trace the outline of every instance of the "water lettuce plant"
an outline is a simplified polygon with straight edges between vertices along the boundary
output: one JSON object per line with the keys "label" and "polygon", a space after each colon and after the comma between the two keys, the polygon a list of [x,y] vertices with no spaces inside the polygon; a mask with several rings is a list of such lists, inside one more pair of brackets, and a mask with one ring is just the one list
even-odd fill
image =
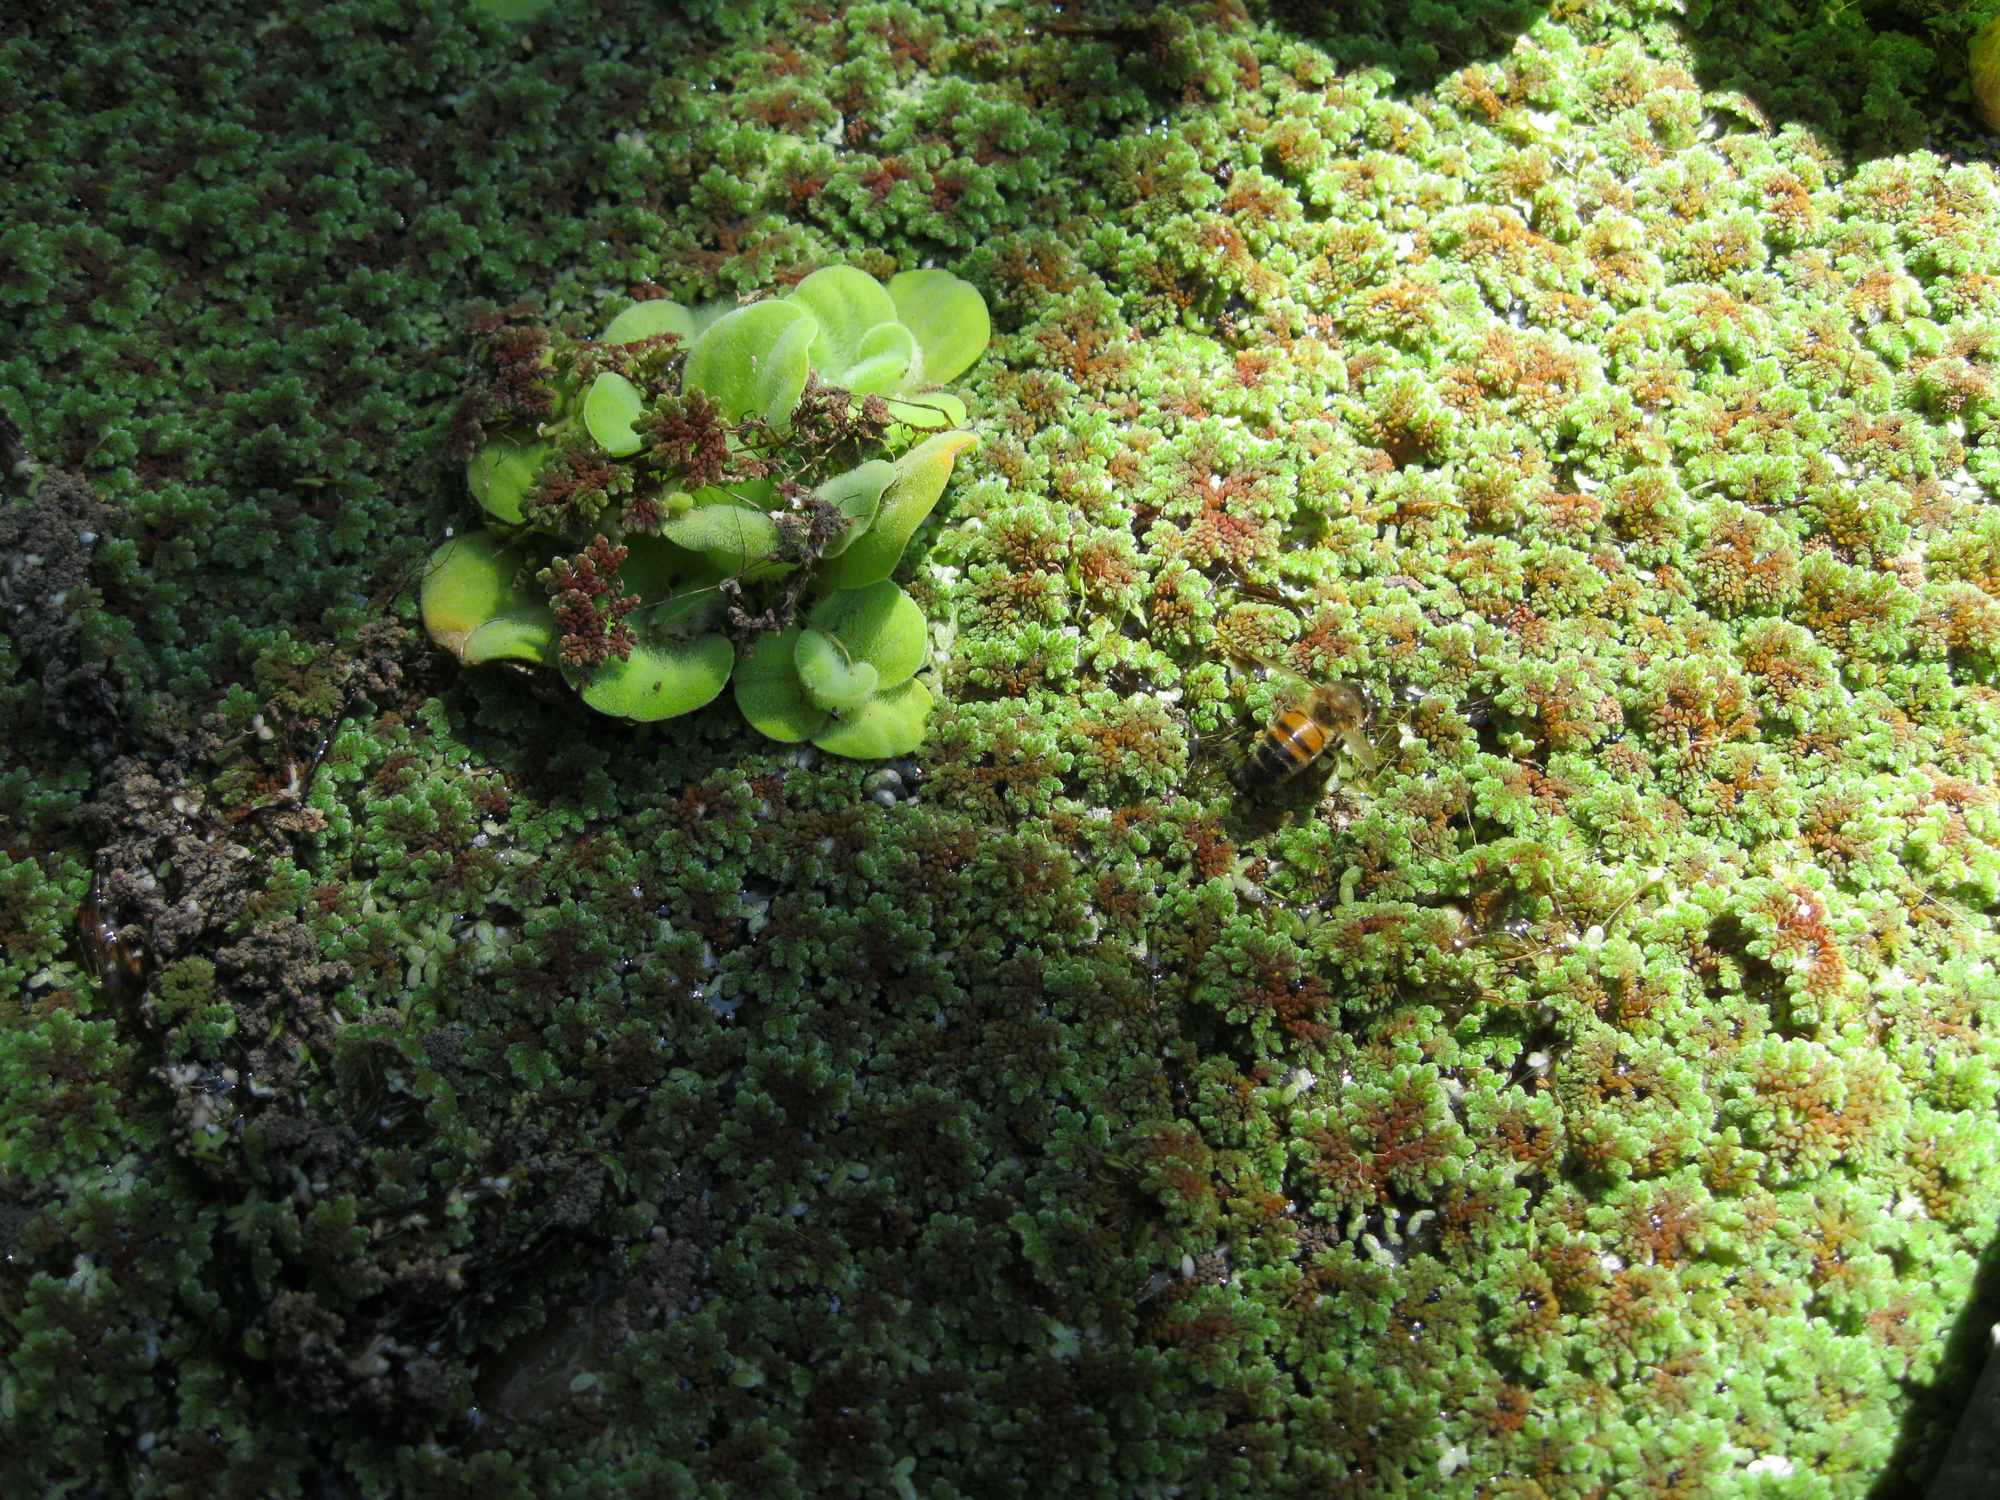
{"label": "water lettuce plant", "polygon": [[597,340],[561,341],[512,311],[482,324],[497,379],[469,397],[459,425],[469,490],[491,524],[439,546],[425,571],[420,608],[431,637],[469,666],[497,662],[554,669],[597,712],[646,723],[701,709],[737,677],[736,701],[753,729],[780,741],[810,740],[830,753],[864,758],[908,753],[920,742],[932,697],[915,675],[926,659],[927,621],[891,577],[913,534],[941,497],[957,456],[973,443],[963,401],[941,388],[977,360],[991,336],[988,310],[977,288],[943,270],[908,270],[884,284],[855,266],[832,265],[805,277],[790,293],[741,306],[694,309],[663,297],[636,302],[615,317]]}

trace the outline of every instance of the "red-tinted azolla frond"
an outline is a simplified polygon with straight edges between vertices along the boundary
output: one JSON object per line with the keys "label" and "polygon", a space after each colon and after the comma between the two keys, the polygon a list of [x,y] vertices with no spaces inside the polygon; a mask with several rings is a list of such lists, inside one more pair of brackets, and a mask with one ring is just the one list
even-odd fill
{"label": "red-tinted azolla frond", "polygon": [[624,592],[617,576],[629,553],[600,534],[580,554],[556,558],[536,576],[550,594],[560,635],[559,654],[564,664],[575,669],[591,669],[613,659],[626,659],[637,641],[625,618],[639,603],[639,596]]}

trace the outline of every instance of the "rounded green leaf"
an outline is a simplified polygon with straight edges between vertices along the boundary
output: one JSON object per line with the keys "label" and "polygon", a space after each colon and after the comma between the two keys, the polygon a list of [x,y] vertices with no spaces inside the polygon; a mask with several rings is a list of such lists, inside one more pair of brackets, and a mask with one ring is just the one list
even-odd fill
{"label": "rounded green leaf", "polygon": [[539,477],[551,451],[549,442],[529,437],[498,436],[485,443],[467,464],[467,483],[477,503],[497,519],[510,525],[524,522],[522,503]]}
{"label": "rounded green leaf", "polygon": [[897,323],[895,303],[876,278],[853,266],[826,267],[803,279],[786,299],[812,314],[818,329],[810,347],[811,366],[825,382],[866,394],[881,394],[899,388],[918,352],[914,336]]}
{"label": "rounded green leaf", "polygon": [[875,693],[879,680],[876,668],[869,662],[852,660],[843,646],[832,637],[816,629],[806,629],[800,633],[794,649],[794,663],[807,698],[817,707],[836,713],[855,709]]}
{"label": "rounded green leaf", "polygon": [[775,428],[782,430],[786,427],[803,391],[810,372],[809,348],[816,331],[810,318],[802,317],[784,330],[770,356],[761,388],[766,398],[759,414]]}
{"label": "rounded green leaf", "polygon": [[941,269],[906,271],[892,278],[887,288],[899,321],[911,330],[922,354],[909,376],[910,386],[947,383],[971,366],[985,349],[990,339],[990,318],[981,293],[969,283]]}
{"label": "rounded green leaf", "polygon": [[726,420],[734,423],[755,415],[778,427],[784,427],[804,388],[810,367],[808,350],[818,330],[812,315],[788,299],[773,299],[743,307],[725,315],[700,334],[688,352],[683,389],[700,391],[716,402]]}
{"label": "rounded green leaf", "polygon": [[725,501],[746,505],[764,511],[774,511],[779,505],[779,492],[775,483],[764,478],[740,481],[733,481],[726,485],[706,486],[695,491],[690,499],[696,504],[718,503]]}
{"label": "rounded green leaf", "polygon": [[922,665],[928,650],[926,619],[914,601],[895,584],[885,581],[858,589],[840,591],[821,600],[810,613],[809,626],[837,639],[851,661],[871,664],[878,675],[878,690],[887,690],[910,678]]}
{"label": "rounded green leaf", "polygon": [[820,586],[830,589],[857,587],[885,579],[893,572],[912,534],[932,509],[943,492],[957,454],[977,440],[970,432],[954,431],[934,435],[899,458],[894,465],[896,474],[884,492],[873,526],[839,555],[821,567]]}
{"label": "rounded green leaf", "polygon": [[498,661],[513,661],[545,666],[554,660],[558,636],[553,609],[543,602],[497,616],[472,630],[458,653],[462,662],[469,666]]}
{"label": "rounded green leaf", "polygon": [[639,641],[627,659],[605,662],[577,685],[583,701],[598,712],[639,722],[654,722],[694,711],[714,700],[728,683],[734,663],[735,650],[726,636],[709,628],[716,608],[713,594],[680,597],[634,613],[630,619]]}
{"label": "rounded green leaf", "polygon": [[802,632],[798,626],[786,630],[762,636],[742,654],[734,676],[734,694],[739,709],[750,726],[765,737],[785,743],[795,743],[809,739],[829,722],[830,714],[809,702],[795,664],[796,644]]}
{"label": "rounded green leaf", "polygon": [[420,590],[420,612],[426,630],[437,643],[464,661],[468,639],[478,628],[499,617],[524,611],[546,602],[540,592],[514,587],[514,580],[527,560],[524,552],[493,531],[477,531],[445,541],[427,562]]}
{"label": "rounded green leaf", "polygon": [[863,336],[854,360],[834,383],[860,394],[886,394],[902,388],[919,354],[913,334],[899,322],[879,324]]}
{"label": "rounded green leaf", "polygon": [[672,334],[687,342],[695,337],[695,319],[689,309],[675,300],[655,299],[634,304],[612,320],[602,335],[602,342],[613,344],[631,343],[665,334]]}
{"label": "rounded green leaf", "polygon": [[774,520],[767,512],[727,500],[716,503],[702,504],[665,518],[661,524],[662,535],[677,546],[703,555],[710,563],[725,570],[725,577],[740,573],[773,555],[781,540]]}
{"label": "rounded green leaf", "polygon": [[637,387],[623,376],[607,371],[597,376],[585,398],[583,412],[585,424],[593,439],[612,457],[624,457],[638,452],[643,443],[634,426],[645,410],[643,396]]}
{"label": "rounded green leaf", "polygon": [[888,691],[878,693],[851,714],[839,716],[812,737],[813,743],[827,753],[855,759],[874,759],[911,754],[921,743],[933,699],[921,681],[913,678]]}
{"label": "rounded green leaf", "polygon": [[695,645],[666,649],[639,644],[625,660],[606,662],[580,690],[582,700],[597,712],[638,722],[654,722],[695,711],[715,699],[729,680],[734,650],[725,636],[714,635]]}
{"label": "rounded green leaf", "polygon": [[824,481],[816,491],[817,497],[839,509],[850,520],[848,530],[828,544],[822,556],[828,558],[840,555],[872,524],[878,512],[882,494],[895,475],[894,464],[877,458]]}
{"label": "rounded green leaf", "polygon": [[628,557],[619,574],[620,581],[626,591],[635,594],[648,604],[663,600],[679,585],[698,577],[704,580],[710,571],[704,558],[665,539],[627,533],[623,541],[628,549]]}

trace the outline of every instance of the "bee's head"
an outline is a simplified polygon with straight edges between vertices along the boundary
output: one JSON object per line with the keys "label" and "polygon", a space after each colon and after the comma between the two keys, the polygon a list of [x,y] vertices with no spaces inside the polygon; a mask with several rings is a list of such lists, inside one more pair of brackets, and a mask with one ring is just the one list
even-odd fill
{"label": "bee's head", "polygon": [[1317,692],[1315,700],[1315,716],[1330,727],[1345,730],[1359,729],[1368,724],[1375,714],[1377,706],[1375,698],[1362,683],[1343,679],[1322,685]]}

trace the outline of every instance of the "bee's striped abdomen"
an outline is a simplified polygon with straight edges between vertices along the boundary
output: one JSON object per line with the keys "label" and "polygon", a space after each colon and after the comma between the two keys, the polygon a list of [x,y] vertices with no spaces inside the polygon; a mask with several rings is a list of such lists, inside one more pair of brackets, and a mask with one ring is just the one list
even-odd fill
{"label": "bee's striped abdomen", "polygon": [[1262,732],[1245,773],[1245,779],[1253,788],[1274,786],[1301,772],[1325,749],[1329,738],[1328,730],[1308,713],[1293,708],[1283,713]]}

